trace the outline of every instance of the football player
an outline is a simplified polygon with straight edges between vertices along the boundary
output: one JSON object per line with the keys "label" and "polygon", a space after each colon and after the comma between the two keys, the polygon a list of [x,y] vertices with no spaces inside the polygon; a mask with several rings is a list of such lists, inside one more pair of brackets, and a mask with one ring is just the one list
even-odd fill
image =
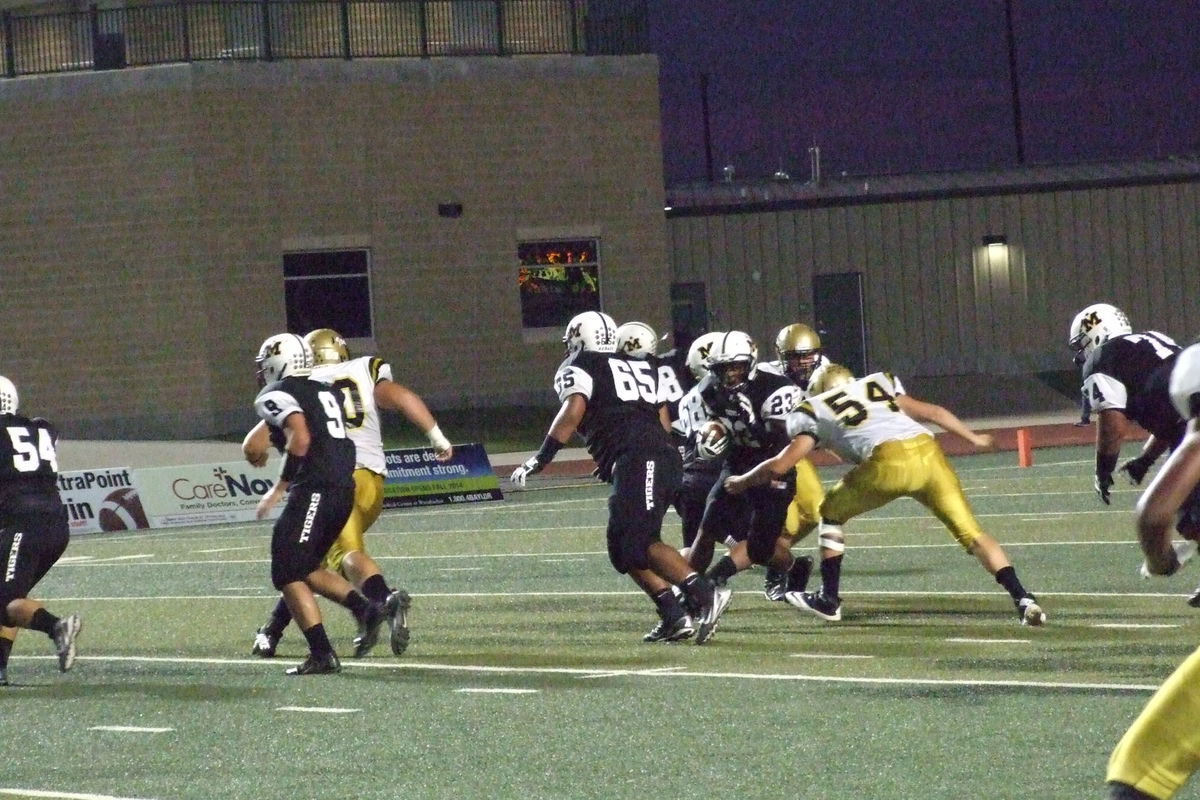
{"label": "football player", "polygon": [[[823,353],[819,335],[810,327],[800,322],[783,327],[778,333],[775,342],[777,360],[763,364],[760,368],[766,371],[788,376],[806,395],[810,380],[830,361]],[[788,539],[789,548],[817,528],[820,520],[819,508],[824,496],[824,491],[814,466],[805,458],[796,464],[796,485],[795,494],[789,506],[783,533]],[[768,568],[764,581],[764,595],[768,600],[783,601],[789,588],[787,573]]]}
{"label": "football player", "polygon": [[[1075,316],[1070,327],[1068,344],[1073,353],[1073,361],[1082,365],[1082,392],[1084,400],[1098,419],[1094,489],[1105,504],[1110,504],[1113,476],[1130,420],[1135,422],[1151,434],[1139,455],[1125,463],[1120,470],[1133,485],[1140,484],[1146,473],[1163,452],[1176,446],[1182,438],[1185,424],[1170,401],[1167,388],[1170,372],[1180,348],[1169,336],[1153,331],[1134,333],[1124,312],[1106,302],[1087,306]],[[1180,531],[1191,536],[1200,535],[1200,512],[1199,508],[1194,519],[1184,524]]]}
{"label": "football player", "polygon": [[[302,663],[285,671],[290,675],[337,673],[342,668],[326,634],[314,592],[348,608],[368,637],[375,637],[386,616],[384,608],[359,592],[340,574],[321,568],[322,561],[348,520],[354,505],[356,448],[347,435],[345,407],[333,386],[310,379],[314,359],[310,346],[295,334],[277,334],[263,341],[256,360],[261,389],[254,403],[256,413],[266,423],[275,442],[282,436],[284,457],[279,479],[290,486],[283,512],[274,524],[271,545],[271,578],[308,642],[309,654]],[[260,501],[257,513],[261,520],[277,500],[269,493]]]}
{"label": "football player", "polygon": [[[756,370],[757,348],[750,336],[740,331],[726,331],[712,347],[707,360],[708,374],[698,387],[706,415],[730,433],[719,445],[727,450],[721,477],[748,471],[772,455],[787,441],[784,420],[803,391],[788,377]],[[795,469],[787,469],[774,480],[741,495],[726,492],[719,476],[709,493],[699,535],[688,558],[693,567],[704,568],[711,562],[715,543],[731,538],[737,541],[706,574],[719,586],[752,564],[760,564],[786,574],[789,588],[803,589],[811,572],[812,558],[792,556],[789,539],[781,535],[795,490]],[[708,440],[700,441],[701,454],[707,456]]]}
{"label": "football player", "polygon": [[786,601],[831,622],[841,620],[840,570],[844,549],[843,525],[849,520],[900,497],[911,497],[926,506],[947,526],[958,543],[979,562],[1011,596],[1022,624],[1042,625],[1046,617],[1034,596],[1025,589],[999,543],[981,530],[962,491],[961,484],[933,435],[919,422],[931,422],[968,440],[980,450],[994,447],[992,436],[973,432],[947,409],[908,396],[897,378],[879,371],[856,381],[847,368],[830,363],[810,385],[809,397],[785,417],[790,444],[748,472],[725,480],[725,490],[736,495],[779,479],[818,445],[830,449],[846,461],[856,464],[828,493],[821,505],[820,543],[822,586],[818,591],[788,591]]}
{"label": "football player", "polygon": [[[648,641],[677,641],[694,636],[698,645],[709,641],[732,594],[693,571],[677,550],[661,541],[661,524],[667,508],[679,485],[681,468],[679,455],[670,438],[656,370],[647,362],[616,353],[616,326],[609,315],[593,311],[579,314],[569,322],[563,339],[568,356],[555,373],[554,387],[561,404],[539,451],[512,472],[510,482],[524,488],[527,478],[543,469],[577,431],[597,465],[596,477],[613,485],[607,533],[609,559],[618,572],[628,574],[655,603],[662,625],[661,634]],[[689,607],[685,610],[671,589],[677,585]]]}
{"label": "football player", "polygon": [[76,639],[82,626],[78,615],[59,617],[46,610],[42,603],[27,595],[62,556],[69,543],[69,521],[58,490],[57,435],[52,425],[44,419],[26,417],[18,412],[19,399],[16,387],[8,378],[0,376],[0,499],[0,622],[0,686],[8,685],[7,664],[17,627],[43,632],[54,643],[60,671],[69,671],[76,660]]}
{"label": "football player", "polygon": [[[343,529],[323,560],[323,567],[342,574],[373,602],[383,605],[387,613],[392,653],[403,654],[409,643],[408,613],[412,600],[406,590],[390,588],[377,564],[366,551],[364,535],[381,514],[386,470],[380,408],[399,411],[426,434],[439,462],[451,459],[454,450],[420,396],[405,386],[394,381],[390,364],[378,357],[364,356],[351,359],[343,336],[330,328],[311,330],[304,338],[313,352],[315,364],[310,377],[331,386],[345,409],[347,434],[356,448],[355,504]],[[291,617],[281,598],[265,624],[256,632],[251,654],[271,658]],[[260,422],[245,438],[242,449],[247,461],[256,466],[266,464],[269,441],[266,423]],[[375,643],[361,634],[355,640],[355,657],[364,656]],[[286,481],[278,481],[269,496],[268,509],[280,500],[287,488]]]}
{"label": "football player", "polygon": [[672,432],[679,448],[683,462],[683,478],[673,504],[681,518],[683,555],[687,557],[698,533],[709,494],[720,473],[723,457],[722,453],[700,453],[698,436],[700,428],[709,418],[700,394],[699,383],[708,373],[706,362],[712,346],[722,338],[723,332],[708,332],[695,339],[690,345],[686,360],[687,368],[695,383],[676,404],[676,418],[672,423]]}
{"label": "football player", "polygon": [[[1169,800],[1200,766],[1200,694],[1195,690],[1200,683],[1200,648],[1189,655],[1156,692],[1113,750],[1107,768],[1108,800]],[[1171,528],[1180,512],[1200,491],[1200,344],[1193,344],[1179,355],[1169,380],[1169,394],[1179,414],[1189,421],[1185,436],[1151,483],[1137,504],[1137,526],[1139,541],[1146,559],[1142,569],[1153,575],[1170,575],[1177,571],[1184,556],[1196,551],[1190,542],[1171,544]],[[1200,589],[1192,599],[1192,605],[1200,605]]]}

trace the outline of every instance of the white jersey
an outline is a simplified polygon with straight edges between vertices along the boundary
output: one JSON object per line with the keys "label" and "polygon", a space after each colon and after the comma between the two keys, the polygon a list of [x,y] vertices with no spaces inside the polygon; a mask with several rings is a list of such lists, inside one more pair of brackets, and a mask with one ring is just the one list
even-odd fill
{"label": "white jersey", "polygon": [[1193,344],[1181,352],[1177,358],[1170,377],[1169,391],[1172,402],[1176,409],[1184,420],[1190,420],[1200,414],[1200,399],[1196,399],[1200,392],[1200,344]]}
{"label": "white jersey", "polygon": [[804,432],[815,437],[819,446],[832,450],[845,460],[858,463],[865,461],[878,445],[886,441],[903,440],[932,432],[900,411],[894,396],[905,393],[899,381],[887,373],[877,372],[822,394],[811,397],[799,404],[787,419],[787,433],[792,438]]}
{"label": "white jersey", "polygon": [[311,378],[333,386],[342,403],[347,422],[347,434],[355,445],[357,466],[382,475],[386,474],[380,414],[374,398],[374,386],[382,380],[393,380],[391,369],[388,363],[377,357],[365,356],[341,363],[321,365],[312,370]]}

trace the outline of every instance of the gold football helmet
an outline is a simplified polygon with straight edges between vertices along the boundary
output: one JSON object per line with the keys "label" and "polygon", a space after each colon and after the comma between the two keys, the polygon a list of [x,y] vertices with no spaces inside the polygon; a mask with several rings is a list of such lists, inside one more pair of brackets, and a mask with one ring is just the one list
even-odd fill
{"label": "gold football helmet", "polygon": [[805,387],[820,361],[821,351],[821,341],[819,335],[807,325],[796,323],[782,328],[777,335],[775,342],[777,355],[784,373],[798,385]]}
{"label": "gold football helmet", "polygon": [[813,396],[833,390],[856,380],[852,372],[845,366],[834,363],[827,363],[819,372],[808,388],[809,395]]}
{"label": "gold football helmet", "polygon": [[316,366],[346,362],[350,357],[344,338],[336,331],[328,328],[314,329],[303,337],[312,350]]}

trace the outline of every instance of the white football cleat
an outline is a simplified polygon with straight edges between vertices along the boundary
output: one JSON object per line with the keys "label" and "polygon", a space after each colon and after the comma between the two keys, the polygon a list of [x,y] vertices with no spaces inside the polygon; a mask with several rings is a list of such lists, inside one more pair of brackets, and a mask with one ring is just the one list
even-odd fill
{"label": "white football cleat", "polygon": [[[1186,539],[1173,542],[1172,544],[1180,569],[1196,555],[1198,548],[1197,543]],[[1153,576],[1144,560],[1139,569],[1139,574],[1143,579],[1147,579]]]}

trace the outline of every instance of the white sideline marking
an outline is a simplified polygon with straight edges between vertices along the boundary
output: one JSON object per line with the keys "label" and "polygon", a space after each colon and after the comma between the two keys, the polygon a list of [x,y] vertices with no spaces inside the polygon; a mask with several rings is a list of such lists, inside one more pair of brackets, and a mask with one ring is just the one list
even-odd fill
{"label": "white sideline marking", "polygon": [[1156,623],[1095,623],[1091,627],[1099,628],[1122,629],[1162,629],[1177,628],[1182,627],[1178,624]]}
{"label": "white sideline marking", "polygon": [[248,586],[246,587],[222,587],[220,591],[254,591],[259,589],[261,587],[253,586]]}
{"label": "white sideline marking", "polygon": [[0,787],[0,795],[41,798],[54,798],[62,800],[140,800],[137,798],[87,793],[63,792],[42,790]]}
{"label": "white sideline marking", "polygon": [[[1005,687],[1113,691],[1155,692],[1160,684],[1133,684],[972,679],[934,679],[865,677],[793,674],[690,671],[684,669],[677,671],[659,671],[649,670],[631,671],[620,674],[648,678],[708,678],[722,680],[756,680],[906,686]],[[579,676],[597,675],[601,670],[572,667],[522,667],[402,662],[379,659],[374,661],[343,661],[343,669],[375,669],[401,671],[459,672],[477,674],[574,675]],[[231,666],[235,665],[274,669],[278,666],[268,659],[254,658],[193,658],[137,656],[88,656],[86,660],[97,662],[198,664]],[[31,657],[33,659],[51,659],[55,656]]]}
{"label": "white sideline marking", "polygon": [[1026,639],[988,638],[952,637],[944,640],[948,642],[963,643],[1004,644],[1029,644],[1032,640]]}
{"label": "white sideline marking", "polygon": [[790,654],[790,658],[831,659],[872,659],[876,656],[863,654],[832,654],[800,653]]}
{"label": "white sideline marking", "polygon": [[453,572],[476,571],[481,571],[484,569],[481,567],[453,567],[449,568],[440,568],[436,571]]}
{"label": "white sideline marking", "polygon": [[155,554],[151,553],[142,553],[140,554],[132,554],[128,555],[99,558],[93,560],[92,563],[101,564],[122,561],[127,561],[150,558],[153,558]]}
{"label": "white sideline marking", "polygon": [[72,562],[77,562],[93,560],[97,557],[96,556],[88,555],[76,555],[72,556],[64,556],[58,560],[57,564],[64,564]]}
{"label": "white sideline marking", "polygon": [[584,562],[588,559],[582,558],[548,558],[544,559],[540,559],[541,563],[553,563],[576,562]]}
{"label": "white sideline marking", "polygon": [[497,694],[530,694],[539,693],[540,690],[532,689],[504,688],[471,688],[460,688],[455,690],[456,693],[474,693]]}
{"label": "white sideline marking", "polygon": [[292,712],[301,712],[331,714],[341,714],[358,713],[362,709],[350,708],[326,707],[281,706],[276,708],[277,711]]}
{"label": "white sideline marking", "polygon": [[192,551],[192,552],[205,554],[236,551],[245,550],[252,550],[261,549],[261,545],[255,545],[246,546],[204,549]]}
{"label": "white sideline marking", "polygon": [[169,727],[150,727],[132,726],[110,725],[99,725],[88,728],[87,730],[117,732],[144,733],[162,733],[172,731],[176,729]]}
{"label": "white sideline marking", "polygon": [[584,680],[611,677],[618,677],[626,675],[650,675],[660,673],[667,673],[676,672],[685,668],[680,666],[670,666],[640,670],[611,670],[578,676]]}

